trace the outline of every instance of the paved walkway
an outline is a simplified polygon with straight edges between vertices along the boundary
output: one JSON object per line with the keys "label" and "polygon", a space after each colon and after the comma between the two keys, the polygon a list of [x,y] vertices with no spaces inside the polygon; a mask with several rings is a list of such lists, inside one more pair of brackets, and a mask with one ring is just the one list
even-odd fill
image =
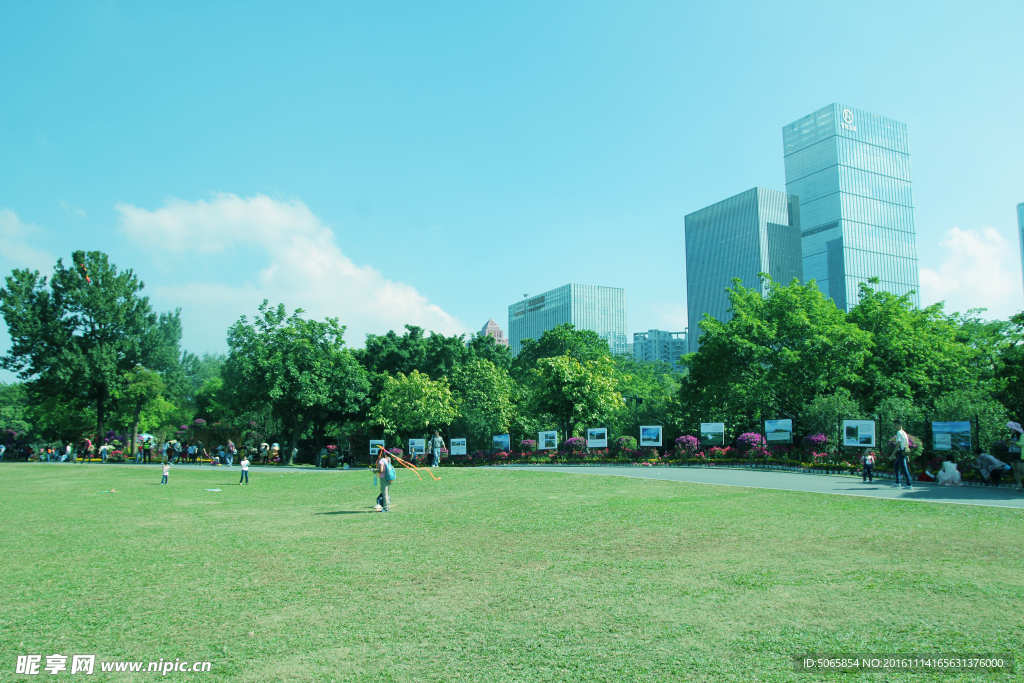
{"label": "paved walkway", "polygon": [[862,483],[861,477],[764,470],[717,468],[666,467],[542,466],[512,466],[507,469],[527,470],[569,474],[618,476],[731,486],[883,498],[903,500],[1018,508],[1024,508],[1024,492],[1011,489],[980,486],[942,487],[932,484],[916,482],[912,490],[891,488],[892,479],[876,479],[875,483]]}

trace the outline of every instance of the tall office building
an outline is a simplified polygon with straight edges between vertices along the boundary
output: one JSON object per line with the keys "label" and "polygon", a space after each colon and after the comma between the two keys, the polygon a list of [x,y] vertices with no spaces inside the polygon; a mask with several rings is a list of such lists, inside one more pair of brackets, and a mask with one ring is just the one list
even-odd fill
{"label": "tall office building", "polygon": [[688,327],[688,345],[691,352],[696,351],[701,333],[698,324],[705,312],[725,322],[731,318],[727,288],[731,287],[733,278],[740,278],[743,286],[765,292],[759,273],[768,273],[777,283],[788,284],[794,278],[803,280],[801,257],[801,215],[798,198],[783,192],[761,188],[754,188],[685,216],[685,227]]}
{"label": "tall office building", "polygon": [[627,350],[626,321],[626,293],[624,289],[608,287],[577,284],[569,284],[510,305],[508,310],[511,348],[513,355],[518,355],[522,347],[522,340],[530,338],[538,341],[543,333],[562,323],[572,323],[578,329],[595,331],[608,342],[611,353],[624,354]]}
{"label": "tall office building", "polygon": [[684,354],[688,353],[687,332],[671,332],[652,329],[645,332],[638,332],[633,334],[632,355],[637,361],[648,362],[659,361],[671,364],[673,371],[680,372],[684,369],[680,363],[680,357]]}
{"label": "tall office building", "polygon": [[1017,204],[1017,210],[1018,224],[1021,243],[1022,265],[1022,270],[1024,270],[1024,203]]}
{"label": "tall office building", "polygon": [[503,331],[497,323],[493,319],[489,319],[483,328],[478,333],[478,337],[489,336],[494,338],[497,345],[509,347],[509,341],[504,335]]}
{"label": "tall office building", "polygon": [[[803,278],[817,281],[819,288],[844,311],[858,304],[859,284],[877,275],[881,289],[900,295],[919,290],[919,282],[910,175],[910,158],[905,124],[840,104],[832,104],[784,127],[783,134],[787,193],[799,196],[802,228]],[[916,292],[912,302],[920,304]]]}

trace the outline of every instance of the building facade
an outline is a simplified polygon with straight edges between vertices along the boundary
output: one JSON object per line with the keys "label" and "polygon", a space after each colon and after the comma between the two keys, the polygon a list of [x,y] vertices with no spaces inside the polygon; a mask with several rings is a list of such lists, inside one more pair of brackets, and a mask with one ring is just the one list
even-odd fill
{"label": "building facade", "polygon": [[680,363],[680,357],[688,352],[687,332],[671,332],[652,329],[645,332],[638,332],[633,334],[632,355],[637,361],[646,362],[660,361],[670,364],[675,372],[680,372],[684,369]]}
{"label": "building facade", "polygon": [[803,274],[807,281],[816,280],[819,288],[846,312],[858,303],[859,284],[878,276],[881,289],[903,296],[913,291],[912,302],[919,305],[919,280],[910,173],[910,160],[906,124],[840,104],[832,104],[782,128],[787,192],[799,196],[802,231]]}
{"label": "building facade", "polygon": [[504,336],[504,332],[500,327],[493,319],[489,319],[488,321],[478,334],[479,337],[488,336],[493,337],[498,345],[505,346],[509,346],[509,340]]}
{"label": "building facade", "polygon": [[1024,203],[1017,204],[1017,214],[1019,231],[1021,243],[1022,265],[1022,270],[1024,270]]}
{"label": "building facade", "polygon": [[539,340],[544,332],[564,323],[571,323],[578,329],[594,331],[608,342],[611,353],[622,354],[627,353],[626,313],[626,293],[624,289],[591,285],[569,284],[536,296],[527,298],[508,307],[510,348],[515,357],[520,353],[523,339]]}
{"label": "building facade", "polygon": [[700,330],[698,324],[706,312],[722,322],[731,319],[730,304],[726,289],[732,286],[732,278],[740,278],[743,286],[767,293],[759,274],[768,273],[777,283],[788,284],[794,278],[803,281],[801,250],[801,212],[798,198],[783,192],[761,188],[755,188],[685,216],[686,271],[688,318],[688,345],[691,352],[696,351],[699,344]]}

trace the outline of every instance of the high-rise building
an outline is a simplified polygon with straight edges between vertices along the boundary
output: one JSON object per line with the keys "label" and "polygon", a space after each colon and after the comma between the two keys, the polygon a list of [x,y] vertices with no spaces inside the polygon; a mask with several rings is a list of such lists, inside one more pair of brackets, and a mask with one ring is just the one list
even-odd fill
{"label": "high-rise building", "polygon": [[568,284],[510,305],[508,310],[510,331],[509,336],[513,355],[519,355],[524,338],[539,340],[542,334],[560,324],[571,323],[578,329],[595,331],[608,342],[611,353],[624,354],[627,350],[626,321],[626,293],[624,289],[580,284]]}
{"label": "high-rise building", "polygon": [[493,319],[489,319],[488,321],[478,334],[479,337],[488,336],[493,337],[498,345],[505,346],[509,346],[509,341],[504,335],[503,331],[497,323]]}
{"label": "high-rise building", "polygon": [[1022,265],[1022,270],[1024,270],[1024,203],[1017,204],[1017,214],[1019,231],[1021,243]]}
{"label": "high-rise building", "polygon": [[633,334],[632,355],[636,360],[644,362],[662,361],[671,365],[674,371],[681,372],[683,368],[680,362],[680,357],[688,352],[687,337],[687,332],[671,332],[652,329],[645,332],[637,332]]}
{"label": "high-rise building", "polygon": [[801,215],[798,198],[783,192],[761,188],[754,188],[685,216],[686,264],[689,350],[696,351],[699,344],[700,330],[698,324],[705,313],[723,322],[731,319],[730,304],[726,289],[732,286],[732,278],[740,278],[744,287],[756,289],[766,295],[759,273],[767,273],[778,283],[789,284],[793,277],[803,281],[801,255]]}
{"label": "high-rise building", "polygon": [[[802,231],[803,274],[806,281],[816,280],[819,288],[846,312],[858,303],[858,286],[872,277],[880,278],[880,289],[900,295],[919,290],[919,281],[910,174],[910,160],[906,124],[840,104],[831,104],[782,128],[787,192],[799,196]],[[920,304],[916,292],[911,301]]]}

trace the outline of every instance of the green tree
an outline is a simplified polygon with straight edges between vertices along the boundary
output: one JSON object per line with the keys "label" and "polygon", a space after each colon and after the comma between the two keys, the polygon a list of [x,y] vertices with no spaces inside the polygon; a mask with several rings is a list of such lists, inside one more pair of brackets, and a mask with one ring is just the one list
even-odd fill
{"label": "green tree", "polygon": [[157,405],[161,407],[170,406],[163,398],[165,384],[159,373],[138,365],[126,373],[117,395],[126,411],[132,428],[129,453],[135,453],[138,438],[140,421],[144,410],[153,408]]}
{"label": "green tree", "polygon": [[960,327],[958,319],[943,313],[942,304],[936,304],[922,309],[914,307],[908,295],[899,296],[872,288],[878,278],[873,278],[870,284],[861,283],[859,304],[850,311],[848,320],[871,335],[872,340],[856,392],[863,405],[876,406],[886,397],[899,397],[909,399],[926,406],[942,393],[975,385],[992,371],[984,369],[983,351],[969,343],[969,336]]}
{"label": "green tree", "polygon": [[510,372],[513,360],[509,346],[498,344],[494,337],[487,335],[476,335],[467,344],[470,357],[474,357],[486,360],[505,372]]}
{"label": "green tree", "polygon": [[[32,430],[29,413],[30,409],[30,402],[26,388],[23,383],[14,383],[10,384],[0,383],[0,432],[10,431],[23,435],[28,435]],[[0,434],[0,444],[4,437]]]}
{"label": "green tree", "polygon": [[505,433],[509,431],[516,417],[513,401],[515,387],[507,372],[484,358],[473,357],[456,368],[452,380],[452,388],[459,417],[453,424],[453,428],[466,434],[472,443],[482,447],[489,447],[492,435]]}
{"label": "green tree", "polygon": [[531,375],[531,401],[535,413],[550,415],[566,438],[573,436],[577,425],[590,423],[608,415],[624,406],[623,398],[617,390],[617,381],[614,375],[614,365],[609,357],[581,362],[569,355],[538,359]]}
{"label": "green tree", "polygon": [[369,418],[371,423],[381,428],[385,434],[395,437],[448,427],[459,414],[447,378],[442,377],[436,381],[414,369],[408,376],[400,372],[395,376],[385,375],[384,386],[378,402],[369,409]]}
{"label": "green tree", "polygon": [[672,367],[666,362],[643,362],[624,355],[614,357],[614,372],[617,382],[617,390],[624,396],[634,397],[627,401],[622,409],[615,411],[608,426],[614,434],[634,434],[638,424],[651,424],[657,421],[669,421],[676,430],[685,431],[683,425],[677,425],[677,401],[681,375],[672,371]]}
{"label": "green tree", "polygon": [[367,401],[370,388],[366,373],[344,345],[344,327],[333,317],[322,322],[303,319],[299,308],[289,317],[283,304],[273,309],[265,300],[260,307],[260,315],[251,324],[244,315],[228,331],[229,354],[223,368],[224,394],[238,412],[257,411],[262,406],[268,406],[290,431],[290,443],[282,459],[285,464],[290,463],[300,435],[318,411],[336,408],[354,412]]}
{"label": "green tree", "polygon": [[596,332],[589,330],[577,330],[572,323],[564,323],[542,333],[541,340],[523,339],[521,350],[512,363],[511,374],[519,381],[526,381],[540,359],[563,356],[567,356],[581,363],[611,358],[608,342],[600,337]]}
{"label": "green tree", "polygon": [[818,394],[800,410],[798,419],[794,427],[797,433],[801,435],[825,434],[828,438],[829,451],[834,453],[842,441],[840,419],[867,419],[862,407],[852,396],[850,391],[845,387],[839,387],[834,392]]}
{"label": "green tree", "polygon": [[746,289],[737,278],[729,291],[732,319],[723,323],[706,314],[700,325],[702,333],[698,352],[684,356],[684,364],[690,372],[682,379],[679,395],[681,419],[691,425],[714,418],[726,422],[730,431],[745,429],[760,430],[761,419],[783,417],[796,418],[800,410],[817,396],[834,392],[841,387],[852,387],[859,382],[871,342],[871,334],[848,322],[845,314],[819,291],[815,283],[779,285],[764,275],[767,293],[764,297],[758,289]]}
{"label": "green tree", "polygon": [[69,407],[85,404],[94,407],[96,432],[102,436],[112,402],[126,372],[138,364],[145,364],[161,347],[157,333],[160,321],[151,310],[148,298],[140,295],[144,285],[131,270],[119,271],[103,252],[76,252],[72,256],[73,265],[67,268],[59,259],[49,282],[36,271],[16,270],[6,278],[6,287],[0,290],[0,309],[11,335],[11,348],[0,364],[26,381],[32,403],[41,404],[55,398],[65,401]]}

